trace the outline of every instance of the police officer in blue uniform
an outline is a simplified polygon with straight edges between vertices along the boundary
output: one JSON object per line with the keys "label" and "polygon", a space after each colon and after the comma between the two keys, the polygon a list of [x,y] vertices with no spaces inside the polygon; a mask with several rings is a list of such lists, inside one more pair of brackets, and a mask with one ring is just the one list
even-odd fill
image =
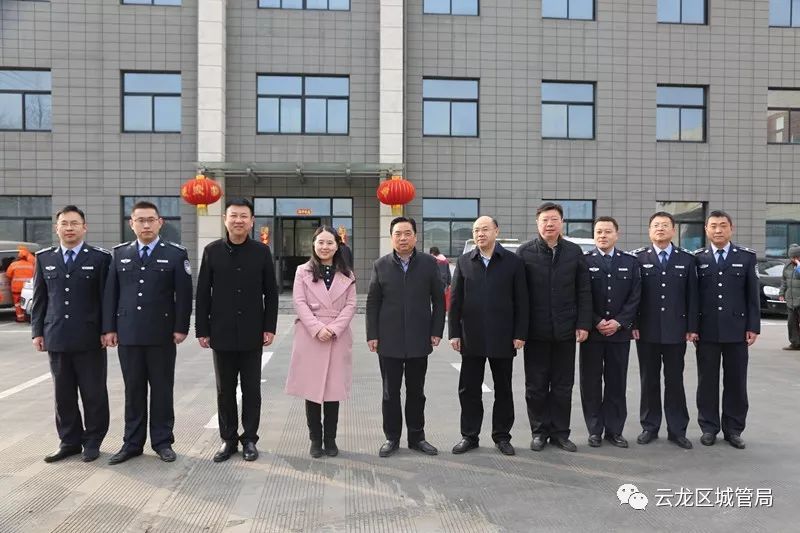
{"label": "police officer in blue uniform", "polygon": [[[732,219],[725,211],[712,211],[706,221],[705,231],[711,246],[696,251],[700,305],[699,338],[697,345],[698,385],[697,393],[698,421],[703,433],[701,443],[707,446],[714,445],[719,429],[732,447],[744,450],[745,443],[741,436],[744,429],[748,409],[747,384],[748,349],[756,340],[760,332],[759,284],[756,272],[757,261],[755,251],[731,243],[734,227]],[[719,411],[719,385],[720,361],[723,369],[722,418]]]}
{"label": "police officer in blue uniform", "polygon": [[633,333],[636,340],[641,382],[640,421],[643,431],[637,438],[637,443],[645,445],[658,438],[662,417],[661,384],[661,370],[663,362],[664,384],[663,412],[666,419],[668,440],[685,449],[692,449],[692,443],[685,437],[689,419],[683,380],[684,363],[687,341],[696,341],[698,328],[698,304],[696,260],[690,251],[672,245],[676,230],[674,216],[665,212],[656,212],[649,219],[649,234],[651,245],[633,251],[641,264],[642,288],[636,328]]}
{"label": "police officer in blue uniform", "polygon": [[641,282],[638,261],[634,255],[615,249],[619,234],[619,225],[613,217],[601,216],[594,221],[594,238],[597,249],[585,253],[591,279],[592,301],[592,326],[587,341],[581,344],[579,365],[581,398],[584,416],[589,434],[588,443],[591,447],[599,447],[604,432],[606,441],[617,447],[627,448],[628,444],[622,433],[627,416],[626,383],[631,335],[639,303]]}
{"label": "police officer in blue uniform", "polygon": [[[99,455],[99,449],[109,427],[109,405],[106,385],[107,371],[107,357],[101,330],[101,315],[103,292],[111,256],[109,251],[89,245],[84,240],[87,229],[84,212],[74,205],[67,205],[56,214],[56,232],[59,237],[60,245],[40,250],[37,255],[32,314],[32,334],[34,347],[39,351],[47,351],[55,390],[56,427],[60,440],[59,449],[45,457],[45,462],[54,462],[82,452],[83,462],[94,461]],[[83,421],[78,404],[79,390],[83,408]]]}
{"label": "police officer in blue uniform", "polygon": [[185,247],[160,239],[159,234],[163,221],[154,203],[140,201],[133,206],[130,224],[138,239],[115,247],[104,299],[103,326],[108,346],[119,346],[118,353],[125,386],[125,427],[123,448],[109,460],[109,464],[117,464],[142,454],[147,434],[147,411],[148,383],[150,387],[150,438],[152,447],[164,462],[173,462],[176,457],[171,446],[174,442],[173,427],[174,423],[173,394],[176,348],[187,336],[192,308],[192,287],[190,265]]}

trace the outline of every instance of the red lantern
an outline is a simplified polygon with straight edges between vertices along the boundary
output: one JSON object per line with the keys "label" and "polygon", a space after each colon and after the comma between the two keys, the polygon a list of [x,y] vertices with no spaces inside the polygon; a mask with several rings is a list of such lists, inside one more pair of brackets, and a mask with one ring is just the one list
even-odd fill
{"label": "red lantern", "polygon": [[222,194],[221,188],[217,182],[201,174],[183,184],[181,188],[181,197],[188,203],[197,206],[197,213],[202,216],[207,214],[207,206],[219,200]]}
{"label": "red lantern", "polygon": [[401,176],[392,176],[391,178],[380,183],[377,189],[377,197],[382,204],[391,205],[393,215],[398,216],[402,214],[402,206],[410,202],[415,196],[415,187],[410,181],[406,180]]}

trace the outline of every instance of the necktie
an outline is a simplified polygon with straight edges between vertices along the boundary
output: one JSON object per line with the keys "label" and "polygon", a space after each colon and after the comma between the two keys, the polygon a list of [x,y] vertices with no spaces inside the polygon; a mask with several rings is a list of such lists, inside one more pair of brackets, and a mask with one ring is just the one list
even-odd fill
{"label": "necktie", "polygon": [[149,248],[150,247],[146,246],[142,248],[141,253],[141,257],[142,261],[146,261],[149,256]]}
{"label": "necktie", "polygon": [[609,254],[605,254],[603,257],[605,264],[608,267],[610,267],[612,260],[612,256]]}
{"label": "necktie", "polygon": [[67,258],[65,263],[67,271],[71,273],[74,263],[74,258],[75,252],[72,250],[67,250],[66,254]]}
{"label": "necktie", "polygon": [[662,250],[659,254],[661,266],[663,267],[666,265],[667,259],[667,252]]}
{"label": "necktie", "polygon": [[717,252],[717,264],[722,264],[722,263],[724,259],[723,255],[724,253],[724,249],[719,249]]}

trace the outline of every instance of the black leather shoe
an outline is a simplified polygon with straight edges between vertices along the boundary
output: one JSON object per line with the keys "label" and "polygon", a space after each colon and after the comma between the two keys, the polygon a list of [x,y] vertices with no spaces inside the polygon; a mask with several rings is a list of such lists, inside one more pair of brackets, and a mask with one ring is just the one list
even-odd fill
{"label": "black leather shoe", "polygon": [[563,437],[550,437],[550,441],[553,445],[558,447],[565,451],[572,452],[577,452],[577,447],[569,438]]}
{"label": "black leather shoe", "polygon": [[800,350],[800,345],[791,345],[790,343],[790,345],[783,347],[782,350],[791,351],[796,351]]}
{"label": "black leather shoe", "polygon": [[49,455],[45,456],[44,461],[48,463],[56,462],[73,455],[80,454],[81,452],[81,446],[77,445],[78,446],[63,446]]}
{"label": "black leather shoe", "polygon": [[684,449],[692,449],[693,447],[692,443],[686,437],[670,436],[667,439],[671,442]]}
{"label": "black leather shoe", "polygon": [[177,456],[170,446],[168,446],[155,451],[156,453],[161,460],[165,462],[174,462]]}
{"label": "black leather shoe", "polygon": [[746,446],[744,440],[738,435],[731,434],[725,436],[724,439],[733,447],[739,449],[745,449]]}
{"label": "black leather shoe", "polygon": [[329,457],[334,457],[338,455],[339,451],[335,441],[335,439],[324,439],[324,446],[325,454]]}
{"label": "black leather shoe", "polygon": [[238,451],[238,447],[237,443],[224,442],[221,446],[218,451],[213,458],[213,462],[217,463],[226,461],[234,454]]}
{"label": "black leather shoe", "polygon": [[510,441],[504,440],[505,441],[500,441],[495,444],[496,448],[504,455],[511,456],[515,455],[515,450],[513,446]]}
{"label": "black leather shoe", "polygon": [[395,453],[399,448],[399,441],[395,440],[387,440],[381,447],[379,451],[379,457],[388,457]]}
{"label": "black leather shoe", "polygon": [[590,447],[600,447],[602,442],[601,443],[601,439],[600,435],[594,434],[593,434],[588,437],[588,443]]}
{"label": "black leather shoe", "polygon": [[314,458],[319,458],[324,455],[324,451],[322,445],[322,440],[312,440],[310,445],[309,454]]}
{"label": "black leather shoe", "polygon": [[127,449],[123,448],[115,454],[110,457],[108,465],[114,465],[122,463],[127,461],[135,457],[142,455],[142,450],[135,450]]}
{"label": "black leather shoe", "polygon": [[658,439],[658,435],[656,432],[652,432],[647,430],[643,430],[637,438],[637,443],[643,445],[647,444],[654,440]]}
{"label": "black leather shoe", "polygon": [[703,433],[700,440],[701,444],[705,446],[712,446],[716,441],[716,435],[711,433]]}
{"label": "black leather shoe", "polygon": [[530,449],[537,452],[543,450],[546,442],[546,437],[539,435],[534,435],[530,445]]}
{"label": "black leather shoe", "polygon": [[255,461],[259,455],[258,451],[254,442],[247,442],[243,444],[243,459],[246,461]]}
{"label": "black leather shoe", "polygon": [[613,445],[620,448],[628,448],[628,442],[622,435],[606,434],[605,439]]}
{"label": "black leather shoe", "polygon": [[468,438],[462,438],[452,449],[452,454],[462,454],[468,451],[479,447],[478,442]]}
{"label": "black leather shoe", "polygon": [[431,456],[438,454],[438,449],[425,440],[421,440],[415,443],[409,443],[409,449],[415,450]]}
{"label": "black leather shoe", "polygon": [[91,447],[85,447],[82,453],[82,462],[91,462],[97,459],[100,455],[99,448]]}

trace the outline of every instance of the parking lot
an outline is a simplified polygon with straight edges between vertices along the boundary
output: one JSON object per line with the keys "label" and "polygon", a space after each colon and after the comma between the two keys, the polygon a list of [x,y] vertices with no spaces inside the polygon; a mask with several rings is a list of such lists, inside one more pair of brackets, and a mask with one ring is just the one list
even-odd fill
{"label": "parking lot", "polygon": [[[29,328],[13,323],[13,313],[1,312],[0,323],[0,533],[20,532],[381,531],[639,531],[794,531],[800,516],[800,461],[796,460],[800,443],[800,352],[781,351],[786,342],[786,326],[782,319],[766,319],[750,360],[750,406],[745,451],[736,450],[720,440],[714,447],[700,446],[694,401],[696,370],[693,347],[687,352],[686,383],[691,417],[688,436],[696,447],[686,452],[667,441],[664,427],[660,439],[646,446],[637,445],[639,386],[635,348],[631,354],[628,384],[629,415],[625,433],[631,448],[588,448],[577,386],[573,396],[572,435],[580,450],[573,455],[549,446],[539,454],[528,449],[530,437],[525,408],[521,358],[515,365],[516,424],[512,433],[518,455],[506,458],[492,447],[489,432],[492,393],[484,393],[486,413],[480,449],[455,457],[449,450],[459,439],[457,384],[459,355],[443,343],[430,358],[427,385],[427,437],[441,452],[433,458],[403,448],[393,457],[381,460],[376,453],[383,440],[380,409],[381,385],[376,357],[365,349],[363,314],[354,319],[355,361],[352,398],[341,406],[338,458],[311,459],[302,401],[283,394],[291,346],[292,315],[281,315],[277,339],[264,356],[260,459],[246,464],[239,455],[220,465],[210,461],[217,448],[215,390],[211,354],[190,339],[179,347],[175,391],[177,462],[165,465],[147,448],[144,456],[112,468],[106,461],[122,444],[123,387],[115,350],[109,350],[109,388],[112,423],[99,460],[86,464],[77,456],[49,465],[41,459],[58,445],[53,418],[53,394],[46,356],[31,349]],[[618,501],[617,490],[622,484],[633,484],[649,501],[642,511]],[[487,373],[486,390],[493,388]]]}

